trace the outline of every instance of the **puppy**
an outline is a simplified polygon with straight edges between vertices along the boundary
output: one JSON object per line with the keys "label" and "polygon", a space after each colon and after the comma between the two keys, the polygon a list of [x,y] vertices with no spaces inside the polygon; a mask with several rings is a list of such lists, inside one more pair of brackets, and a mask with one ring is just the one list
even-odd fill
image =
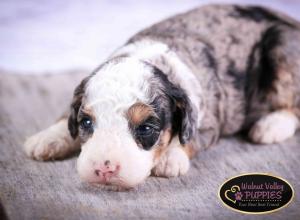
{"label": "puppy", "polygon": [[69,114],[47,129],[29,138],[25,144],[25,150],[28,156],[37,160],[61,159],[73,152],[81,149],[77,165],[78,174],[86,182],[121,186],[127,188],[136,186],[152,173],[157,176],[173,177],[185,174],[189,170],[190,160],[196,152],[215,144],[220,137],[231,135],[241,131],[247,131],[250,141],[260,144],[270,144],[283,141],[293,136],[299,125],[300,93],[300,27],[298,22],[282,14],[259,7],[248,7],[232,5],[209,5],[169,18],[142,31],[133,37],[90,75],[85,78],[75,90]]}

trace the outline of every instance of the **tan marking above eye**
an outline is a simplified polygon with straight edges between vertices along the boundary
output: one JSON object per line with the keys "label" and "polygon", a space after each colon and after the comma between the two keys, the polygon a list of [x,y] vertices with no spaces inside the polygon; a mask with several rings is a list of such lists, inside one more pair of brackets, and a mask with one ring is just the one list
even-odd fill
{"label": "tan marking above eye", "polygon": [[142,123],[144,121],[150,116],[155,116],[155,113],[152,107],[143,103],[138,103],[140,102],[133,104],[128,110],[126,116],[130,123],[134,125],[138,125]]}
{"label": "tan marking above eye", "polygon": [[86,115],[92,118],[92,119],[94,122],[96,118],[93,112],[93,110],[89,107],[84,107],[86,106],[82,107],[80,111]]}

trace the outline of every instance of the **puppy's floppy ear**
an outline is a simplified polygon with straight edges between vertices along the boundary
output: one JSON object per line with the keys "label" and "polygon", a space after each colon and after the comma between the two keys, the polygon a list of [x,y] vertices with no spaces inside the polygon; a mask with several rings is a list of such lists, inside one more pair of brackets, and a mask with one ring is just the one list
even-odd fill
{"label": "puppy's floppy ear", "polygon": [[155,75],[159,76],[162,80],[164,87],[164,93],[167,95],[171,102],[171,106],[173,114],[172,123],[173,130],[179,134],[179,140],[182,145],[190,141],[193,137],[195,133],[196,127],[197,115],[195,110],[189,98],[186,93],[181,87],[176,85],[169,81],[167,77],[163,72],[156,68],[155,69]]}
{"label": "puppy's floppy ear", "polygon": [[77,120],[78,113],[80,108],[82,104],[82,100],[85,90],[85,86],[89,78],[88,76],[87,78],[83,79],[80,84],[76,87],[73,95],[73,99],[71,105],[70,115],[68,121],[68,128],[70,133],[74,140],[78,135],[78,128],[79,124]]}
{"label": "puppy's floppy ear", "polygon": [[168,96],[172,99],[173,105],[174,107],[175,105],[175,111],[173,117],[173,125],[177,126],[178,133],[180,142],[181,144],[185,144],[191,140],[195,133],[196,121],[196,115],[191,103],[185,91],[179,87],[177,87],[173,85],[171,89],[171,90],[168,91]]}

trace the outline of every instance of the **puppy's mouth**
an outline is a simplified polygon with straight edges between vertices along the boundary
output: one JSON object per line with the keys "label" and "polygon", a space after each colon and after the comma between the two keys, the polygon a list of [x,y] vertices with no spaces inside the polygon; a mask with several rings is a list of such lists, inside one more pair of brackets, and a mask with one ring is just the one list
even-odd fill
{"label": "puppy's mouth", "polygon": [[94,172],[94,177],[95,177],[93,182],[105,185],[113,185],[113,183],[117,181],[118,183],[118,179],[122,179],[119,176],[120,170],[120,166],[118,165],[113,168],[113,169],[108,166],[103,166],[98,169],[95,169]]}
{"label": "puppy's mouth", "polygon": [[117,177],[117,173],[113,171],[108,171],[104,173],[103,173],[99,170],[95,170],[94,173],[95,171],[95,175],[99,177],[99,180],[96,182],[99,182],[101,184],[110,184],[110,180],[114,177]]}
{"label": "puppy's mouth", "polygon": [[116,171],[111,171],[101,172],[101,170],[96,170],[94,171],[95,175],[98,178],[94,178],[92,181],[88,181],[88,183],[94,186],[104,188],[109,190],[118,191],[124,191],[134,188],[134,186],[128,185],[128,183],[127,182],[122,180],[122,178],[119,174],[119,168],[117,168]]}

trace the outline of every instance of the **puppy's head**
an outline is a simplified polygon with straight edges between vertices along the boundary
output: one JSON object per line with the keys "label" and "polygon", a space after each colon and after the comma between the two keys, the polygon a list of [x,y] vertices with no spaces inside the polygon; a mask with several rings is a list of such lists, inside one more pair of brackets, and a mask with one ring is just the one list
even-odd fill
{"label": "puppy's head", "polygon": [[77,166],[79,174],[84,181],[96,183],[116,185],[126,187],[132,187],[141,182],[148,176],[160,157],[168,147],[173,136],[178,134],[181,144],[187,143],[193,137],[195,116],[190,102],[184,90],[170,82],[165,74],[151,64],[132,58],[115,58],[101,66],[95,73],[82,81],[75,91],[69,119],[69,129],[73,138],[79,138],[82,143],[82,149]]}

